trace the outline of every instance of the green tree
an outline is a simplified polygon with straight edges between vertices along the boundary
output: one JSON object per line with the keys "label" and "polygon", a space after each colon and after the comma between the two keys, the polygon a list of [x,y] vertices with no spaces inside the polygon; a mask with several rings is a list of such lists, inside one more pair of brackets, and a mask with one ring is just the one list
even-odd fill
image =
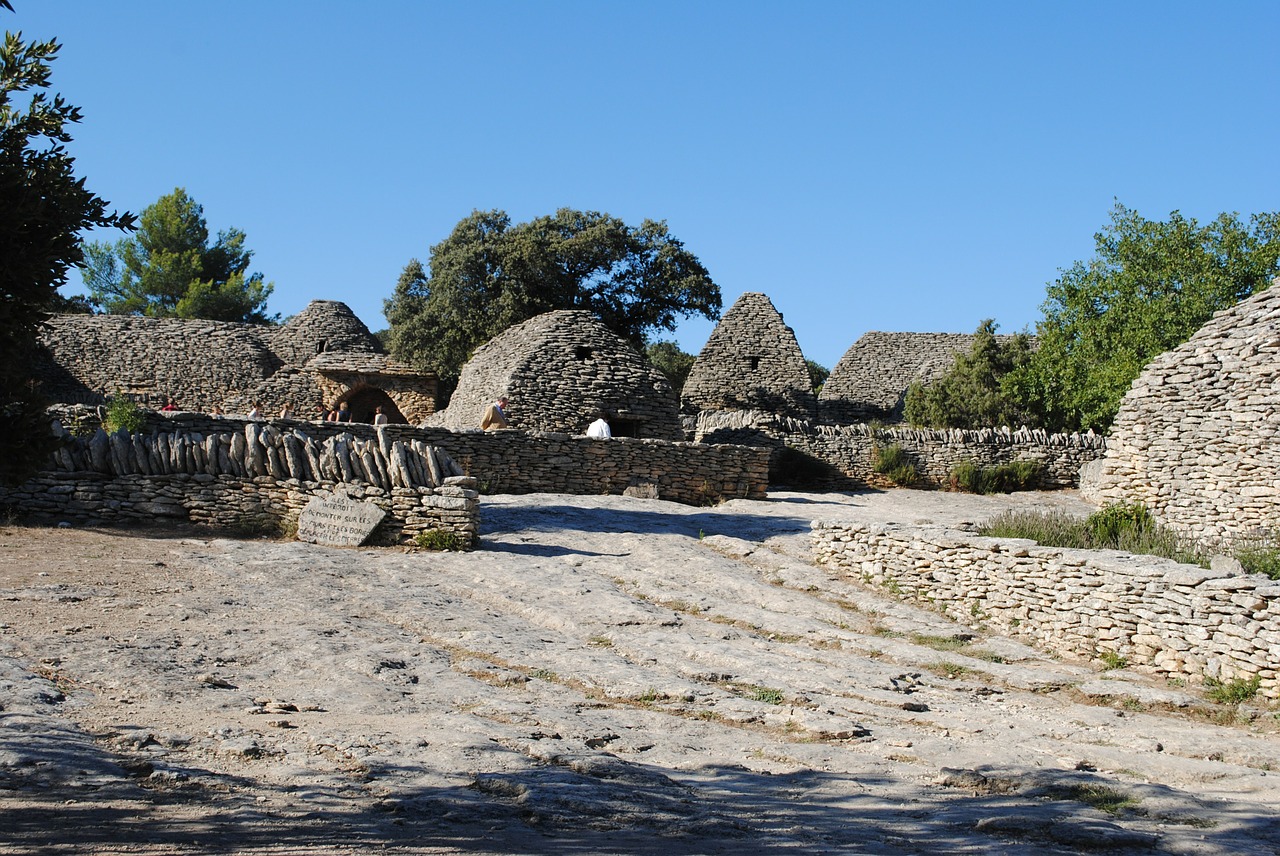
{"label": "green tree", "polygon": [[1255,214],[1246,226],[1236,213],[1223,213],[1204,227],[1174,210],[1167,221],[1151,221],[1117,203],[1111,214],[1111,225],[1095,235],[1096,254],[1090,261],[1077,262],[1049,286],[1043,319],[1037,326],[1038,349],[1030,361],[1013,372],[1004,388],[1037,414],[1051,430],[1107,430],[1125,393],[1150,359],[1184,342],[1215,313],[1268,286],[1280,270],[1280,213]]}
{"label": "green tree", "polygon": [[830,369],[822,365],[811,359],[806,359],[805,361],[811,387],[815,395],[819,394],[822,388],[830,374]]}
{"label": "green tree", "polygon": [[677,397],[681,394],[684,385],[697,357],[682,350],[675,341],[660,340],[646,345],[645,355],[651,365],[665,375],[671,383]]}
{"label": "green tree", "polygon": [[952,367],[943,375],[931,383],[912,382],[904,399],[904,419],[915,425],[945,428],[972,428],[1036,424],[1036,419],[1003,389],[1004,380],[1013,371],[1027,363],[1032,353],[1030,337],[1022,332],[1002,340],[996,335],[997,325],[988,318],[977,327],[969,352],[958,354]]}
{"label": "green tree", "polygon": [[[41,324],[60,299],[57,291],[70,267],[82,261],[79,232],[96,227],[132,228],[133,215],[107,212],[107,203],[86,189],[83,179],[75,178],[73,161],[64,147],[72,138],[67,126],[80,121],[81,113],[59,94],[48,95],[50,65],[61,48],[55,40],[24,42],[20,34],[6,32],[0,55],[0,415],[6,428],[6,454],[0,457],[0,480],[11,485],[27,479],[56,445],[38,389],[29,371]],[[0,6],[12,11],[10,4],[0,0]]]}
{"label": "green tree", "polygon": [[135,314],[156,317],[198,318],[251,323],[270,323],[276,319],[266,315],[266,302],[274,287],[259,273],[246,274],[253,254],[245,245],[246,233],[234,228],[220,232],[211,246],[203,208],[180,187],[142,211],[139,232],[114,244],[92,243],[84,247],[87,262],[83,275],[93,303],[109,314]]}
{"label": "green tree", "polygon": [[443,378],[455,377],[474,349],[512,325],[553,309],[582,309],[596,314],[604,324],[642,349],[652,330],[674,330],[677,317],[698,313],[715,320],[722,304],[719,289],[698,259],[668,232],[665,223],[645,220],[636,228],[606,214],[561,209],[555,213],[513,226],[504,211],[475,211],[460,221],[445,240],[430,248],[429,273],[416,258],[406,266],[384,311],[390,325],[392,354],[402,361],[437,372]]}

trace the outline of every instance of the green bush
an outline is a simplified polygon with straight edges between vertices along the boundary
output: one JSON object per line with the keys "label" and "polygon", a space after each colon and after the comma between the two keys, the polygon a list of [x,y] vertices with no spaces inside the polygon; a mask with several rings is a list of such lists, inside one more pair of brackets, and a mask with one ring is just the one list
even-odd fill
{"label": "green bush", "polygon": [[1039,485],[1041,469],[1039,462],[1022,460],[1000,464],[994,467],[985,468],[972,461],[967,461],[956,465],[951,471],[949,477],[949,485],[952,490],[980,494],[1007,493],[1019,490],[1033,490]]}
{"label": "green bush", "polygon": [[1226,682],[1213,678],[1206,678],[1204,683],[1206,696],[1213,701],[1224,704],[1238,704],[1253,698],[1260,687],[1261,677],[1256,675],[1248,679],[1234,679]]}
{"label": "green bush", "polygon": [[437,529],[420,532],[414,539],[415,544],[422,549],[434,551],[463,551],[463,543],[456,533],[448,530]]}
{"label": "green bush", "polygon": [[1235,558],[1239,560],[1247,573],[1263,574],[1275,580],[1280,580],[1280,548],[1263,545],[1250,545],[1241,547],[1234,551]]}
{"label": "green bush", "polygon": [[122,394],[118,393],[108,400],[103,426],[108,433],[114,433],[122,429],[129,433],[134,433],[142,429],[145,421],[143,413],[136,403]]}
{"label": "green bush", "polygon": [[901,486],[910,486],[919,481],[920,475],[918,466],[905,450],[897,442],[885,447],[873,446],[873,467],[874,471],[887,477],[893,484]]}
{"label": "green bush", "polygon": [[1097,546],[1107,546],[1116,547],[1123,541],[1135,539],[1156,528],[1155,520],[1145,506],[1138,504],[1120,504],[1106,507],[1090,515],[1085,524],[1090,537]]}

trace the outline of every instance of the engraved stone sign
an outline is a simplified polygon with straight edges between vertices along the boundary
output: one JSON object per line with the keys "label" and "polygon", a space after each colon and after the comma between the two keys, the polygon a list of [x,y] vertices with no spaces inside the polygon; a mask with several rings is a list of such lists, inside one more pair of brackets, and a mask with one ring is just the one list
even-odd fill
{"label": "engraved stone sign", "polygon": [[372,503],[356,501],[343,494],[335,494],[329,497],[315,497],[301,514],[298,521],[297,536],[299,540],[330,546],[358,546],[364,542],[385,516],[386,512]]}

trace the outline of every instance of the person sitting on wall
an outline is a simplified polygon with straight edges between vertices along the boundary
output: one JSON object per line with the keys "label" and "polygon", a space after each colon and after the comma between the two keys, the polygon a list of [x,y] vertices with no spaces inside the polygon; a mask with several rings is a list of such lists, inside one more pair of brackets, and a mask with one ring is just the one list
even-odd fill
{"label": "person sitting on wall", "polygon": [[311,417],[312,421],[326,421],[328,418],[329,411],[322,402],[316,402],[313,413]]}
{"label": "person sitting on wall", "polygon": [[612,438],[612,434],[610,426],[607,420],[607,413],[603,411],[597,412],[597,418],[587,427],[586,434],[589,438],[600,439]]}
{"label": "person sitting on wall", "polygon": [[166,404],[161,409],[162,412],[177,412],[179,409],[174,398],[169,397]]}
{"label": "person sitting on wall", "polygon": [[341,422],[351,422],[352,420],[350,412],[345,401],[339,401],[335,410],[330,413],[328,417],[328,421]]}
{"label": "person sitting on wall", "polygon": [[510,427],[505,412],[508,401],[507,396],[499,396],[495,402],[487,407],[480,423],[480,427],[484,430],[490,430],[505,429]]}
{"label": "person sitting on wall", "polygon": [[224,413],[221,406],[214,404],[209,412],[210,417],[217,419],[220,419],[224,417]]}
{"label": "person sitting on wall", "polygon": [[263,419],[261,408],[259,402],[253,402],[247,416],[248,419],[253,420],[259,420]]}
{"label": "person sitting on wall", "polygon": [[375,425],[385,425],[389,423],[388,416],[383,411],[383,407],[379,405],[375,407],[375,412],[371,423]]}
{"label": "person sitting on wall", "polygon": [[294,416],[291,403],[286,403],[282,408],[279,415],[279,418],[284,419],[292,419]]}

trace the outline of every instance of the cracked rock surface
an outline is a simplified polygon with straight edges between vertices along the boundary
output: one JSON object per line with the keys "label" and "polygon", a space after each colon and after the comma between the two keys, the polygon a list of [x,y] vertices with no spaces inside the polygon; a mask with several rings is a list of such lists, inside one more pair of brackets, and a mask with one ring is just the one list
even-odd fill
{"label": "cracked rock surface", "polygon": [[962,626],[809,562],[809,521],[838,518],[958,526],[1015,506],[1091,510],[1070,493],[985,497],[899,490],[845,494],[774,493],[767,499],[696,508],[640,498],[545,495],[484,497],[481,549],[466,554],[325,548],[294,542],[220,539],[206,533],[4,527],[0,542],[0,853],[737,853],[1065,853],[1275,854],[1280,852],[1280,747],[1274,710],[1214,706],[1195,692],[1128,671],[1109,671]]}

